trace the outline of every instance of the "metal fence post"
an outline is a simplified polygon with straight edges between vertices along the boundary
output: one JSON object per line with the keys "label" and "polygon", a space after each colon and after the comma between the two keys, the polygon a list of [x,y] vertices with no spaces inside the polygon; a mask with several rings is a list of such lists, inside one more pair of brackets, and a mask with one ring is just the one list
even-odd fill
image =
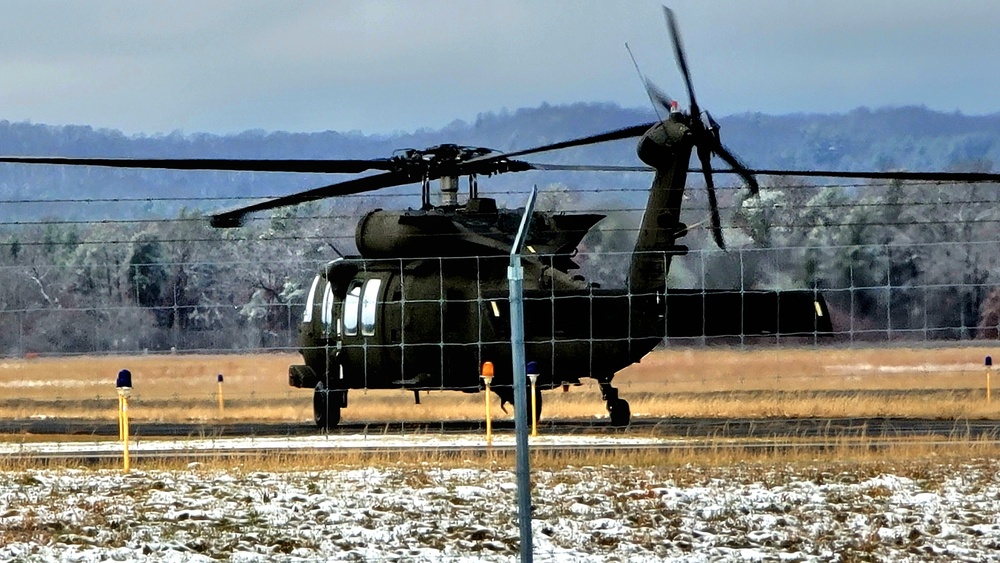
{"label": "metal fence post", "polygon": [[528,421],[527,412],[529,403],[526,386],[526,365],[524,343],[523,284],[523,270],[520,253],[525,240],[537,194],[537,188],[533,188],[528,200],[521,222],[510,253],[510,264],[508,270],[511,328],[512,369],[513,373],[516,447],[516,473],[518,504],[518,516],[520,536],[520,559],[522,563],[531,563],[533,559],[530,472],[528,444]]}

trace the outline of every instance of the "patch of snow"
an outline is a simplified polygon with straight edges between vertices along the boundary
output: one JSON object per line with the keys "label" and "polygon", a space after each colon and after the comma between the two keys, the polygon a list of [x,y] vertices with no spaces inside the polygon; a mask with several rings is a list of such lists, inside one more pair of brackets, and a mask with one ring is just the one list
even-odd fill
{"label": "patch of snow", "polygon": [[[517,561],[518,534],[513,471],[503,468],[439,468],[423,466],[275,472],[233,470],[135,471],[125,475],[110,470],[50,469],[0,472],[0,560],[47,561],[285,561]],[[1000,546],[1000,472],[991,460],[961,465],[942,465],[919,479],[887,472],[873,476],[844,472],[835,475],[809,467],[781,466],[769,471],[742,467],[646,469],[623,466],[577,467],[533,472],[533,529],[536,561],[829,561],[846,560],[913,561],[993,561]]]}
{"label": "patch of snow", "polygon": [[[413,449],[456,448],[479,449],[485,447],[485,435],[442,435],[331,434],[319,436],[210,438],[170,440],[154,439],[130,439],[131,454],[159,452],[188,452],[211,449],[228,451],[302,449],[322,450],[327,449]],[[610,441],[623,446],[661,446],[682,444],[690,441],[684,439],[629,436],[575,435],[543,435],[531,438],[532,447],[607,447]],[[94,441],[62,442],[0,442],[0,455],[113,453],[121,451],[122,444],[113,438]],[[512,434],[498,434],[493,436],[493,446],[499,448],[514,448],[516,437]]]}
{"label": "patch of snow", "polygon": [[979,371],[983,370],[983,364],[976,363],[930,364],[932,363],[916,364],[890,365],[880,364],[876,365],[868,363],[857,363],[855,364],[833,364],[824,366],[826,370],[839,374],[846,375],[858,372],[874,372],[894,374],[901,374],[917,372],[928,373],[953,372],[966,372]]}

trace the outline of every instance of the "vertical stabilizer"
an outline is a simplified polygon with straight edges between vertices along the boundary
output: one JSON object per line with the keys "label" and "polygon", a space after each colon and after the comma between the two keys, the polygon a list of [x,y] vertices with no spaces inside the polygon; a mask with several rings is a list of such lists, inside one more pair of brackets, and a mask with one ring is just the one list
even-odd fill
{"label": "vertical stabilizer", "polygon": [[686,248],[677,246],[675,241],[686,233],[686,226],[680,222],[680,213],[693,141],[689,128],[679,121],[681,114],[673,114],[671,118],[652,127],[639,142],[637,152],[641,160],[656,170],[648,198],[632,259],[629,277],[629,287],[633,294],[663,293],[672,254],[686,253]]}

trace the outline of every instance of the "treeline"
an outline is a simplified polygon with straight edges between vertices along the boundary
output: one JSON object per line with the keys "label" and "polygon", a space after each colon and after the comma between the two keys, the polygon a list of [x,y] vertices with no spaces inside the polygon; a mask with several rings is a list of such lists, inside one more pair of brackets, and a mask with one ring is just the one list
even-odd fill
{"label": "treeline", "polygon": [[213,351],[294,348],[297,319],[301,318],[304,290],[319,265],[337,256],[338,231],[346,237],[349,230],[313,216],[316,206],[304,206],[230,232],[211,229],[205,216],[184,211],[171,220],[81,223],[48,221],[6,229],[0,241],[0,355],[133,352],[147,350]]}
{"label": "treeline", "polygon": [[[327,207],[315,203],[281,211],[233,230],[214,230],[200,213],[183,211],[170,220],[77,222],[50,220],[7,226],[0,232],[0,355],[142,352],[295,349],[305,292],[318,267],[341,254],[353,253],[354,222],[370,205],[358,199]],[[730,189],[723,194],[728,252],[715,250],[706,226],[703,190],[691,185],[684,218],[693,232],[683,240],[693,251],[673,264],[669,282],[676,288],[817,289],[828,298],[840,340],[919,340],[996,338],[1000,315],[1000,186],[893,182],[824,187],[791,180],[765,181],[760,197],[752,198]],[[577,258],[582,274],[607,286],[622,285],[640,209],[616,209],[584,240]],[[543,194],[543,207],[558,208],[577,196],[557,188]]]}
{"label": "treeline", "polygon": [[[259,218],[236,230],[220,231],[207,227],[206,213],[254,199],[336,182],[343,176],[190,172],[0,165],[0,354],[224,350],[295,348],[305,289],[319,264],[353,250],[353,232],[360,213],[375,207],[405,208],[418,202],[412,187],[302,206]],[[818,288],[828,297],[845,338],[889,339],[996,338],[1000,314],[999,188],[995,185],[813,182],[764,179],[760,198],[745,198],[740,190],[721,190],[730,252],[714,251],[707,232],[705,194],[692,175],[683,220],[692,227],[691,255],[676,261],[669,279],[677,287]],[[389,156],[394,149],[449,142],[514,150],[651,120],[651,112],[595,103],[484,114],[473,123],[456,122],[441,130],[371,137],[357,132],[290,133],[254,131],[228,136],[175,134],[133,138],[110,130],[0,122],[0,151],[5,154],[146,157],[293,158],[364,158]],[[1000,116],[972,117],[914,108],[855,111],[845,115],[733,116],[723,120],[723,140],[752,167],[862,169],[991,170],[1000,157]],[[608,215],[583,242],[578,259],[585,275],[607,286],[621,283],[649,184],[649,174],[543,173],[535,172],[480,179],[480,190],[514,207],[523,205],[523,194],[533,183],[547,189],[540,200],[543,209],[596,211]],[[628,141],[540,155],[538,162],[635,164],[634,143]]]}
{"label": "treeline", "polygon": [[837,328],[852,338],[924,340],[937,339],[997,338],[1000,309],[1000,188],[995,184],[961,184],[874,182],[856,186],[812,186],[779,179],[758,198],[741,197],[731,219],[744,238],[744,275],[758,284],[779,287],[815,287],[824,293],[837,315]]}
{"label": "treeline", "polygon": [[[0,121],[0,154],[166,158],[383,158],[402,148],[423,148],[443,143],[483,146],[503,151],[522,149],[606,131],[656,119],[651,110],[619,107],[612,104],[580,103],[485,113],[472,122],[456,121],[441,129],[382,135],[329,131],[306,133],[251,131],[225,136],[200,133],[127,136],[118,131],[81,126],[56,126]],[[723,141],[751,168],[863,170],[867,169],[945,170],[969,167],[969,163],[1000,162],[1000,114],[977,116],[937,112],[921,107],[859,109],[846,114],[738,115],[721,118]],[[123,197],[146,198],[147,203],[115,211],[136,218],[172,217],[182,208],[206,211],[240,203],[247,198],[260,198],[332,183],[346,177],[337,175],[223,173],[4,165],[0,167],[0,201],[20,201],[14,209],[20,218],[52,216],[80,219],[109,219],[106,207],[80,200]],[[532,186],[558,182],[583,190],[644,188],[648,180],[643,174],[530,172],[497,176],[481,182],[483,189],[507,201],[507,192],[523,193]],[[536,162],[638,165],[632,140],[540,154],[532,158]]]}

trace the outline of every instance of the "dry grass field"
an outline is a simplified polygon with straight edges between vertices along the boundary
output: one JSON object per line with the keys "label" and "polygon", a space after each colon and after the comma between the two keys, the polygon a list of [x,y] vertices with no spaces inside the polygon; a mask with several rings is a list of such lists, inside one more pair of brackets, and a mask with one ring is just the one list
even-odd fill
{"label": "dry grass field", "polygon": [[[714,347],[670,349],[655,352],[618,375],[615,382],[632,406],[633,416],[771,417],[776,416],[893,416],[947,418],[1000,418],[1000,396],[989,404],[985,399],[985,355],[1000,356],[993,347],[916,348],[736,348]],[[129,409],[133,420],[182,421],[219,420],[297,421],[311,419],[311,392],[287,387],[287,365],[301,361],[293,354],[259,355],[165,355],[13,359],[0,359],[0,418],[57,417],[114,418],[117,403],[113,380],[122,367],[132,371],[135,387]],[[422,394],[422,405],[414,405],[411,391],[360,391],[351,391],[343,420],[376,422],[478,419],[483,416],[483,394],[432,392]],[[596,383],[585,379],[585,384],[563,392],[558,389],[544,394],[544,417],[551,419],[607,416]],[[218,410],[216,375],[224,374],[225,411]],[[498,402],[494,396],[494,417],[503,418]]]}

